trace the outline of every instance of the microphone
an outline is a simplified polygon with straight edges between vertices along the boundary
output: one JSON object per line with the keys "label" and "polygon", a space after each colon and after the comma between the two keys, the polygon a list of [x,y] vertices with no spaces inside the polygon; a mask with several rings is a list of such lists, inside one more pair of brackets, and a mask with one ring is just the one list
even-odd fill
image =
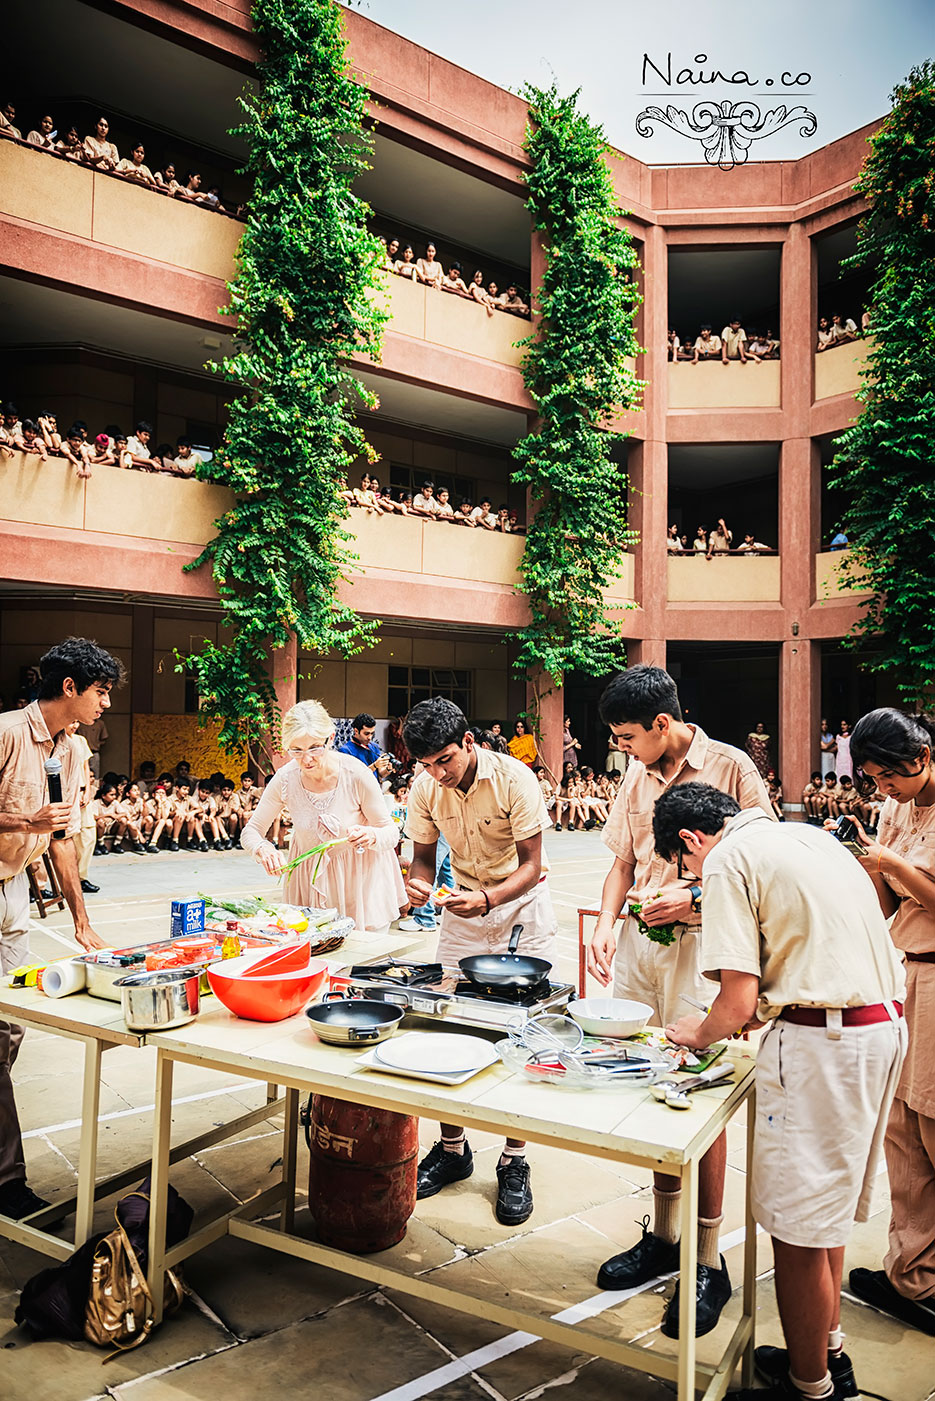
{"label": "microphone", "polygon": [[[44,766],[47,777],[49,799],[51,803],[61,803],[63,799],[63,794],[61,777],[62,767],[60,759],[53,755],[44,761]],[[63,829],[51,833],[54,839],[61,840],[65,838],[67,832]]]}

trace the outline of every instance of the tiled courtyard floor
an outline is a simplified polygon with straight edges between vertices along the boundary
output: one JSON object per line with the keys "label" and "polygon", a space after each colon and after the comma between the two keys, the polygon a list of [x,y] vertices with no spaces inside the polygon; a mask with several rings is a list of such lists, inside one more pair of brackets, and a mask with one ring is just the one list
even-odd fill
{"label": "tiled courtyard floor", "polygon": [[[405,1241],[386,1256],[477,1295],[476,1315],[464,1315],[391,1293],[228,1237],[189,1261],[185,1273],[192,1295],[145,1347],[102,1366],[100,1350],[85,1345],[30,1341],[12,1322],[19,1288],[48,1261],[27,1249],[0,1242],[0,1401],[87,1401],[104,1396],[136,1401],[262,1401],[277,1395],[333,1401],[524,1400],[552,1395],[583,1401],[652,1401],[673,1395],[673,1387],[590,1357],[504,1330],[486,1320],[484,1301],[507,1297],[546,1316],[599,1295],[594,1279],[600,1261],[636,1240],[639,1220],[651,1207],[648,1175],[575,1155],[531,1146],[536,1211],[524,1226],[510,1231],[493,1220],[497,1140],[478,1133],[471,1137],[477,1160],[473,1178],[418,1206]],[[88,901],[98,932],[111,942],[130,943],[167,932],[170,896],[263,888],[263,878],[243,852],[104,858],[92,867],[102,892]],[[32,1186],[53,1201],[75,1182],[82,1060],[63,1039],[30,1032],[18,1061],[15,1076]],[[893,1401],[931,1401],[935,1396],[935,1343],[846,1297],[842,1321],[860,1385]],[[280,1124],[273,1118],[173,1169],[172,1181],[201,1216],[256,1194],[279,1163]],[[100,1173],[145,1156],[149,1144],[154,1054],[120,1047],[104,1057]],[[561,926],[558,972],[574,981],[577,968],[577,907],[595,903],[609,858],[597,834],[549,834],[551,883]],[[176,1069],[175,1135],[187,1138],[263,1103],[265,1087],[179,1064]],[[589,1327],[661,1352],[671,1347],[658,1330],[668,1283],[592,1318]],[[742,1123],[732,1124],[723,1241],[733,1280],[739,1285],[744,1168]],[[886,1176],[880,1178],[876,1215],[853,1233],[845,1267],[879,1265],[887,1234]],[[759,1238],[757,1341],[781,1343],[772,1283],[770,1243]],[[60,956],[70,945],[70,920],[59,915],[36,923],[32,949],[38,959]],[[736,1293],[717,1331],[698,1345],[702,1358],[716,1352],[740,1307]],[[99,1206],[100,1229],[111,1223],[113,1201]],[[425,1122],[422,1137],[428,1145],[437,1130]],[[299,1183],[306,1168],[301,1147]]]}

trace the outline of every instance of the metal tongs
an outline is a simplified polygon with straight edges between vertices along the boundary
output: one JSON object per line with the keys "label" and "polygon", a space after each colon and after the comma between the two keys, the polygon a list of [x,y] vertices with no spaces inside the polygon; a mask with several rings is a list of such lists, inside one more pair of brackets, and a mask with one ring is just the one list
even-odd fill
{"label": "metal tongs", "polygon": [[689,1105],[688,1096],[695,1091],[712,1084],[727,1080],[733,1076],[735,1067],[731,1062],[720,1061],[697,1074],[679,1080],[669,1079],[661,1080],[651,1086],[651,1091],[655,1099],[674,1109],[687,1109]]}

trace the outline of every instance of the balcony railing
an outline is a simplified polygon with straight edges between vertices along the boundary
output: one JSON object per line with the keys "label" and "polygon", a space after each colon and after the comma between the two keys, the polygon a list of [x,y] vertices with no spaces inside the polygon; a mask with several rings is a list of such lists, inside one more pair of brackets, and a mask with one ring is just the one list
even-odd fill
{"label": "balcony railing", "polygon": [[731,603],[780,602],[780,559],[778,554],[751,556],[732,554],[715,554],[710,560],[704,555],[686,555],[668,556],[668,602],[673,603],[716,602]]}
{"label": "balcony railing", "polygon": [[815,596],[818,603],[834,601],[857,601],[869,596],[868,592],[846,587],[842,582],[840,575],[841,568],[846,563],[849,552],[844,550],[817,553],[815,557]]}
{"label": "balcony railing", "polygon": [[429,288],[388,272],[386,279],[389,309],[392,316],[391,329],[400,334],[510,366],[519,366],[522,352],[514,343],[530,334],[530,321],[498,311],[490,315],[485,308],[473,300]]}
{"label": "balcony railing", "polygon": [[815,378],[814,393],[816,401],[842,394],[855,394],[860,385],[860,373],[866,362],[872,343],[869,338],[838,346],[815,355]]}
{"label": "balcony railing", "polygon": [[774,408],[780,407],[780,361],[772,360],[759,363],[730,361],[726,365],[719,359],[695,364],[688,362],[668,363],[668,410],[699,409],[703,410],[720,409]]}
{"label": "balcony railing", "polygon": [[200,273],[225,281],[234,277],[234,261],[243,227],[240,222],[153,192],[107,173],[98,172],[31,147],[3,139],[0,143],[0,211],[25,222],[83,239],[162,264]]}

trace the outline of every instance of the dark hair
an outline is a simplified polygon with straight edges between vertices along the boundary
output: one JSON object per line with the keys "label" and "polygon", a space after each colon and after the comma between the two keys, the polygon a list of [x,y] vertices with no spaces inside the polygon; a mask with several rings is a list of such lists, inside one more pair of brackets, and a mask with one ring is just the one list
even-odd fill
{"label": "dark hair", "polygon": [[375,719],[372,715],[362,712],[355,716],[352,722],[353,729],[358,731],[362,728],[366,727],[375,726]]}
{"label": "dark hair", "polygon": [[191,778],[183,776],[180,776],[176,781],[175,785],[177,789],[185,787],[192,791],[193,786],[193,782]]}
{"label": "dark hair", "polygon": [[244,778],[253,778],[249,771],[245,771],[240,775],[241,783]]}
{"label": "dark hair", "polygon": [[77,424],[73,424],[67,431],[66,438],[68,440],[75,438],[81,439],[83,437],[81,428]]}
{"label": "dark hair", "polygon": [[812,779],[819,778],[820,780],[823,776],[820,770],[812,771],[811,776]]}
{"label": "dark hair", "polygon": [[184,436],[177,437],[177,447],[192,447],[192,441],[190,437]]}
{"label": "dark hair", "polygon": [[614,677],[604,690],[599,703],[599,716],[603,723],[610,725],[636,721],[648,732],[659,714],[667,714],[677,721],[683,720],[675,683],[671,676],[661,668],[645,664],[637,664]]}
{"label": "dark hair", "polygon": [[163,771],[159,776],[159,781],[160,783],[168,780],[174,784],[174,775],[168,771]]}
{"label": "dark hair", "polygon": [[701,325],[700,332],[708,331],[710,332],[712,328],[710,324],[706,323]]}
{"label": "dark hair", "polygon": [[418,703],[410,711],[403,725],[403,737],[406,747],[415,760],[438,753],[450,744],[462,745],[468,728],[466,718],[460,708],[447,698],[435,697]]}
{"label": "dark hair", "polygon": [[221,789],[228,788],[233,788],[234,784],[232,779],[225,776],[220,779],[218,785]]}
{"label": "dark hair", "polygon": [[695,782],[674,785],[657,799],[653,809],[653,832],[656,852],[667,861],[687,852],[678,834],[683,829],[697,830],[712,836],[718,833],[729,818],[741,811],[740,806],[732,796],[708,784]]}
{"label": "dark hair", "polygon": [[21,428],[23,432],[30,431],[34,433],[38,432],[38,427],[35,421],[28,419],[22,420]]}
{"label": "dark hair", "polygon": [[102,797],[109,792],[117,793],[117,784],[113,782],[102,782],[100,790],[100,796]]}
{"label": "dark hair", "polygon": [[155,774],[155,765],[154,761],[143,761],[140,765],[140,769],[152,769]]}
{"label": "dark hair", "polygon": [[435,483],[430,480],[425,480],[422,485],[422,489],[424,490],[428,488],[434,489]]}
{"label": "dark hair", "polygon": [[453,262],[449,268],[449,274],[453,271],[461,272],[461,264],[458,262]]}
{"label": "dark hair", "polygon": [[152,426],[146,421],[140,421],[136,424],[135,431],[136,435],[144,431],[152,434],[153,432]]}
{"label": "dark hair", "polygon": [[498,753],[509,753],[507,744],[502,735],[495,735],[491,729],[485,729],[480,734],[479,742],[483,745],[485,745],[491,750]]}
{"label": "dark hair", "polygon": [[830,778],[837,781],[837,776],[835,771],[831,770],[823,776],[825,781]]}
{"label": "dark hair", "polygon": [[125,679],[124,665],[92,640],[74,637],[69,637],[46,652],[39,662],[40,682],[38,698],[42,700],[58,699],[63,693],[65,679],[72,679],[79,693],[84,693],[92,684],[121,685]]}
{"label": "dark hair", "polygon": [[911,716],[895,709],[886,707],[873,710],[859,720],[851,735],[851,752],[855,763],[861,766],[868,760],[880,766],[905,775],[909,766],[920,759],[922,750],[927,747],[931,755],[935,753],[935,724],[924,716]]}

